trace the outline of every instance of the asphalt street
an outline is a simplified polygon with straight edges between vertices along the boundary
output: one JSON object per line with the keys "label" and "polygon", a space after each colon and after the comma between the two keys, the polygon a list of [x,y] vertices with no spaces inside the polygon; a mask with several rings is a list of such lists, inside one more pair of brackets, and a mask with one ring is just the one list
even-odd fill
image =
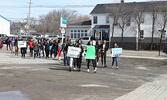
{"label": "asphalt street", "polygon": [[37,59],[30,58],[27,54],[25,59],[22,59],[19,54],[19,57],[9,53],[11,51],[0,51],[0,98],[4,97],[4,94],[9,94],[12,98],[17,97],[13,95],[18,94],[25,97],[25,99],[5,99],[8,100],[112,100],[116,99],[121,100],[125,100],[125,99],[121,99],[129,93],[132,92],[139,87],[145,84],[159,80],[165,80],[167,79],[166,75],[167,71],[167,59],[159,59],[156,56],[155,59],[151,59],[134,57],[123,56],[119,58],[119,70],[113,69],[111,67],[111,62],[112,60],[110,56],[107,57],[107,63],[108,67],[104,68],[99,64],[96,75],[91,68],[90,73],[86,73],[86,63],[83,58],[82,68],[81,72],[74,71],[70,72],[68,70],[68,66],[64,66],[62,61],[58,61],[57,59],[48,58],[50,59],[40,58],[35,58]]}

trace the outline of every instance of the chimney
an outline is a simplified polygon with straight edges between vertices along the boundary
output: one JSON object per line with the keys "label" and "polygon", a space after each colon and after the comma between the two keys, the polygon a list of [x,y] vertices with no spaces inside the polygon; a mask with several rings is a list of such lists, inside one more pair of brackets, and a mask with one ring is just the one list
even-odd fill
{"label": "chimney", "polygon": [[121,3],[124,3],[124,0],[121,0]]}

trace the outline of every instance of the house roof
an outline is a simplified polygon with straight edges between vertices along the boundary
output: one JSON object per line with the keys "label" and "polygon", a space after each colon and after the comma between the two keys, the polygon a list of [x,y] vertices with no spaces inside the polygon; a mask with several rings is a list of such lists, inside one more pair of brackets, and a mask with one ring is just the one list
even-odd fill
{"label": "house roof", "polygon": [[0,16],[0,17],[8,21],[8,22],[12,22],[10,20],[1,15]]}
{"label": "house roof", "polygon": [[119,13],[126,12],[130,12],[134,13],[138,10],[143,10],[143,12],[152,12],[153,10],[164,11],[164,10],[167,11],[167,1],[152,1],[150,2],[138,2],[122,3],[114,3],[104,4],[100,4],[96,5],[96,7],[92,10],[91,14],[102,14],[107,13],[105,14],[110,14],[114,13],[114,11]]}
{"label": "house roof", "polygon": [[109,29],[110,27],[110,25],[97,25],[92,29]]}
{"label": "house roof", "polygon": [[87,20],[89,21],[77,22],[79,23],[68,24],[71,25],[91,25],[91,20]]}

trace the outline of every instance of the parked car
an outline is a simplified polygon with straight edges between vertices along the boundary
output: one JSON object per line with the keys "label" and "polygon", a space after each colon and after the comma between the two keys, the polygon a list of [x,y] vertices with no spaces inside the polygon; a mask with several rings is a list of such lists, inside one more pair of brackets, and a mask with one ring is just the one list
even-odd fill
{"label": "parked car", "polygon": [[82,40],[83,43],[86,44],[91,40],[91,37],[83,37]]}
{"label": "parked car", "polygon": [[167,54],[167,45],[164,45],[163,48],[163,52]]}
{"label": "parked car", "polygon": [[0,38],[3,40],[3,44],[6,44],[6,41],[8,37],[6,34],[0,34]]}

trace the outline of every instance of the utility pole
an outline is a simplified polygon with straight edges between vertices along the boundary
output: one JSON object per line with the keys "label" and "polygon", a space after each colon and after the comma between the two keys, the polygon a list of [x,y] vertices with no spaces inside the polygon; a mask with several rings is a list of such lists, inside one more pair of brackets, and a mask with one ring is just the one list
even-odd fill
{"label": "utility pole", "polygon": [[30,36],[30,24],[31,12],[31,2],[32,4],[31,0],[30,0],[29,5],[29,9],[28,22],[28,33]]}

